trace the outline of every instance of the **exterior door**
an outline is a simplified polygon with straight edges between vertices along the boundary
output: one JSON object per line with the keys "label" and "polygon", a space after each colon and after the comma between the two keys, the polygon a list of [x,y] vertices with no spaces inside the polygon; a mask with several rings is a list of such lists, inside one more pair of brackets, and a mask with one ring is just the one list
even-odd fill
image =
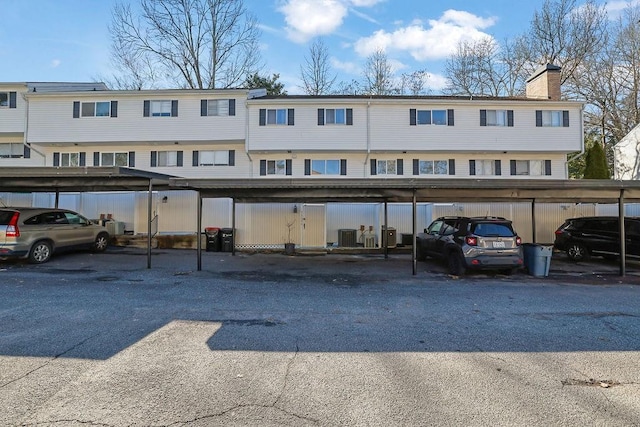
{"label": "exterior door", "polygon": [[323,204],[304,204],[300,215],[301,221],[301,234],[302,238],[301,245],[303,247],[317,247],[322,248],[326,247],[326,206]]}

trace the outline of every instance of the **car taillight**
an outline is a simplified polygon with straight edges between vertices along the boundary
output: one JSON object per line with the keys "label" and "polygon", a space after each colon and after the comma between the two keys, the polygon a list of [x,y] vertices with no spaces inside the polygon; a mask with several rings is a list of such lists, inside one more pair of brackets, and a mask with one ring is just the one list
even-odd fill
{"label": "car taillight", "polygon": [[558,236],[563,234],[564,232],[563,230],[559,229],[558,228],[555,232],[555,235]]}
{"label": "car taillight", "polygon": [[521,237],[517,236],[516,239],[516,245],[519,246],[522,244],[522,240]]}
{"label": "car taillight", "polygon": [[6,237],[16,237],[14,238],[20,237],[20,231],[18,225],[19,212],[15,212],[12,217],[7,226],[5,234],[6,234]]}
{"label": "car taillight", "polygon": [[478,242],[476,237],[471,236],[467,236],[465,239],[466,244],[470,246],[477,246],[477,244]]}

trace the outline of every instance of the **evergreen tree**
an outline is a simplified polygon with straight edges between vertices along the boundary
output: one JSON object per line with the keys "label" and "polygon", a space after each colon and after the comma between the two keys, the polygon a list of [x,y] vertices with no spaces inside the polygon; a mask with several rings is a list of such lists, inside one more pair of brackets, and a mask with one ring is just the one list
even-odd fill
{"label": "evergreen tree", "polygon": [[610,179],[610,174],[607,161],[606,156],[601,144],[596,142],[589,148],[586,155],[584,172],[583,177],[585,179]]}
{"label": "evergreen tree", "polygon": [[271,77],[267,76],[262,76],[257,73],[246,76],[245,84],[245,88],[250,89],[263,88],[267,90],[267,95],[277,96],[286,95],[288,94],[284,88],[284,84],[278,81],[280,74],[274,73]]}

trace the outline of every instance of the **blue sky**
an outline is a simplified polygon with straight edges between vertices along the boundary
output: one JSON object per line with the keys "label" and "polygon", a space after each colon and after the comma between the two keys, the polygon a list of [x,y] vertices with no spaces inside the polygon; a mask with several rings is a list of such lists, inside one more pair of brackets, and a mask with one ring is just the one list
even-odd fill
{"label": "blue sky", "polygon": [[[443,61],[461,39],[490,36],[499,41],[521,34],[528,26],[535,10],[541,8],[543,1],[488,0],[456,0],[440,1],[416,0],[245,0],[245,6],[257,16],[262,31],[261,46],[264,65],[263,74],[278,73],[289,94],[300,93],[300,67],[308,53],[309,44],[316,37],[322,37],[330,52],[330,61],[338,81],[361,80],[363,63],[374,50],[382,47],[398,73],[425,69],[431,75],[427,83],[435,93],[445,82],[442,73]],[[3,24],[0,29],[0,82],[67,81],[90,81],[110,74],[110,40],[108,30],[113,5],[119,0],[0,0],[0,8]],[[606,2],[611,15],[627,4],[627,0]]]}

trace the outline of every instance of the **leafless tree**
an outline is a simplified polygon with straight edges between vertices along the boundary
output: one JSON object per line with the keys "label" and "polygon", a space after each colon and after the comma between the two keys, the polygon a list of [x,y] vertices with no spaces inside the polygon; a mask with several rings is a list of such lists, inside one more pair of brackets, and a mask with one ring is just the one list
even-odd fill
{"label": "leafless tree", "polygon": [[409,73],[404,73],[401,75],[400,82],[401,85],[400,90],[400,94],[407,94],[415,96],[424,94],[426,90],[426,81],[430,74],[425,70],[419,70]]}
{"label": "leafless tree", "polygon": [[112,36],[112,56],[115,63],[123,70],[120,79],[124,85],[140,86],[169,84],[189,88],[229,88],[242,83],[247,75],[257,71],[260,63],[258,44],[260,34],[255,17],[246,10],[242,0],[140,0],[139,7],[134,9],[127,3],[118,3],[113,7],[110,29]]}
{"label": "leafless tree", "polygon": [[393,84],[393,72],[392,67],[385,52],[379,49],[368,57],[363,71],[364,83],[364,93],[372,95],[389,95],[395,93],[397,91]]}
{"label": "leafless tree", "polygon": [[305,58],[305,64],[301,66],[301,77],[303,84],[302,88],[307,95],[322,95],[331,93],[331,91],[336,79],[336,75],[332,74],[329,61],[329,52],[327,47],[322,39],[318,38],[309,46],[309,56]]}

